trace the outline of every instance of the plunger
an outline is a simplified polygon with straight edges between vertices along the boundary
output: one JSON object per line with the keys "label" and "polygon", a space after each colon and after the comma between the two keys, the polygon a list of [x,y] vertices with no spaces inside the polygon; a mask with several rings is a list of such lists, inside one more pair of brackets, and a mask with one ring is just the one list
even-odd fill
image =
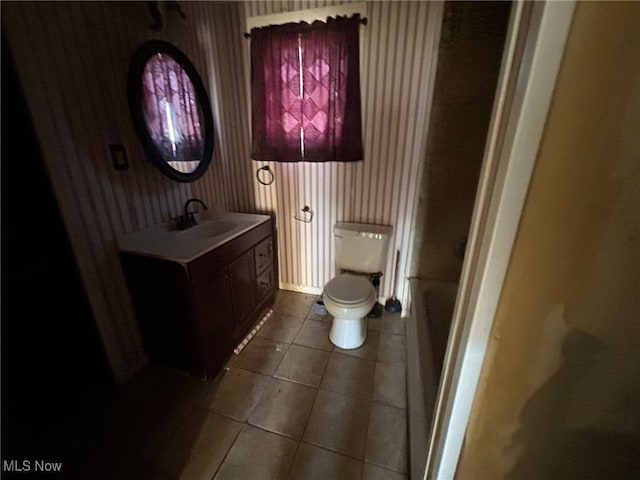
{"label": "plunger", "polygon": [[368,318],[379,318],[382,314],[382,310],[383,306],[377,301],[378,299],[380,279],[381,273],[373,274],[371,280],[376,292],[376,302],[371,310],[367,315]]}
{"label": "plunger", "polygon": [[390,313],[396,313],[401,312],[402,308],[401,302],[397,299],[396,294],[396,290],[398,278],[398,274],[399,256],[399,249],[396,254],[395,271],[393,290],[393,294],[391,298],[388,298],[385,304],[385,310]]}

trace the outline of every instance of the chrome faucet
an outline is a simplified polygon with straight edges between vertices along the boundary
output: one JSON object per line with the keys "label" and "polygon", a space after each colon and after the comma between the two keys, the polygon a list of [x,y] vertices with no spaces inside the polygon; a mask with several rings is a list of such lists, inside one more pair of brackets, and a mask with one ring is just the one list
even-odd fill
{"label": "chrome faucet", "polygon": [[205,209],[203,210],[208,210],[207,205],[201,200],[197,198],[192,198],[187,200],[184,206],[184,214],[179,216],[175,218],[176,225],[176,229],[180,230],[184,230],[190,228],[194,226],[198,223],[194,215],[194,212],[190,212],[189,209],[190,204],[194,203],[198,203]]}

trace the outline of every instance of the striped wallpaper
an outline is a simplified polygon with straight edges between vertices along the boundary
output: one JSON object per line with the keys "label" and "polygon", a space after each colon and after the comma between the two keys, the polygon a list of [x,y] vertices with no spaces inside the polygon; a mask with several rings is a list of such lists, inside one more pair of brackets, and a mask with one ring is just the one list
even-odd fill
{"label": "striped wallpaper", "polygon": [[[255,179],[255,170],[262,165],[249,159],[248,42],[242,35],[247,17],[326,6],[336,2],[181,2],[188,19],[184,20],[174,11],[165,11],[165,28],[153,33],[146,2],[2,2],[2,23],[15,59],[44,157],[110,364],[118,381],[128,378],[147,361],[117,255],[116,236],[168,220],[179,213],[186,199],[194,195],[232,211],[272,213],[277,219],[280,280],[281,287],[316,292],[335,274],[332,226],[337,220],[393,225],[392,251],[401,249],[401,272],[411,252],[411,227],[418,179],[424,154],[432,62],[431,30],[426,29],[433,2],[367,2],[368,25],[362,28],[361,85],[363,98],[365,161],[354,164],[273,164],[276,180],[271,186],[261,186]],[[126,78],[130,57],[140,44],[152,38],[167,40],[184,50],[199,71],[212,100],[215,128],[214,160],[205,177],[191,184],[179,184],[164,177],[146,159],[131,123],[126,98]],[[110,163],[109,144],[124,145],[131,169],[117,172]],[[391,251],[380,291],[385,297],[391,294],[393,256]],[[314,211],[313,223],[305,224],[293,220],[305,204]]]}
{"label": "striped wallpaper", "polygon": [[[257,209],[276,212],[279,235],[280,279],[282,287],[320,293],[323,286],[336,272],[332,226],[339,221],[370,223],[394,226],[394,236],[380,289],[381,297],[391,296],[393,285],[394,251],[401,250],[400,271],[404,272],[411,249],[411,229],[416,189],[424,150],[430,75],[432,71],[432,32],[427,29],[430,11],[433,12],[433,2],[364,2],[365,11],[360,13],[368,18],[368,25],[361,27],[361,84],[363,109],[365,161],[351,164],[335,163],[318,164],[308,163],[288,164],[270,163],[277,179],[269,188],[254,182]],[[244,19],[311,8],[328,7],[346,2],[270,2],[243,2]],[[314,221],[308,224],[294,220],[306,204],[314,211]],[[245,70],[249,70],[248,41],[245,50]],[[398,295],[406,300],[401,282]],[[256,168],[266,163],[253,162]],[[249,84],[245,78],[248,93]]]}

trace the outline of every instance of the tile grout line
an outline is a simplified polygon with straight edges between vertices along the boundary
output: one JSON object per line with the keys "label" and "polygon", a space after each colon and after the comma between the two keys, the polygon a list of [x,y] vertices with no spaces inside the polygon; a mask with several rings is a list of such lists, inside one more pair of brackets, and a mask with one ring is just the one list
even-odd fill
{"label": "tile grout line", "polygon": [[[313,445],[313,444],[304,440],[311,416],[318,399],[320,388],[328,367],[329,359],[328,359],[324,367],[323,372],[320,378],[320,382],[316,390],[315,394],[314,399],[308,413],[302,432],[300,441],[298,443],[295,456],[289,472],[288,478],[290,478],[293,472],[293,468],[295,460],[303,442],[309,445]],[[313,305],[309,310],[302,323],[306,322],[307,318],[309,314],[312,311]],[[330,357],[333,350],[328,352]],[[320,351],[324,351],[326,350],[315,349]],[[306,347],[309,348],[314,348],[312,347]],[[299,345],[304,347],[304,345]]]}
{"label": "tile grout line", "polygon": [[[290,479],[293,473],[296,459],[300,450],[303,438],[314,406],[316,402],[319,390],[319,387],[315,389],[315,393],[314,398],[308,413],[305,420],[304,426],[300,436],[300,440],[296,440],[297,443],[295,452],[287,473],[287,479]],[[285,358],[286,354],[285,355],[280,362],[273,373],[272,378],[278,378],[275,375]],[[296,337],[302,326],[302,325],[306,320],[306,316],[303,320],[301,325],[296,333]],[[295,335],[294,338],[288,347],[287,352],[290,350],[291,346],[295,340]],[[284,381],[290,381],[285,379],[278,379]],[[297,383],[291,381],[289,383]],[[326,364],[325,369],[326,371]],[[324,376],[324,370],[323,373]]]}
{"label": "tile grout line", "polygon": [[[320,385],[321,385],[329,363],[329,358],[324,367],[323,372],[320,378],[320,383],[316,389],[316,393],[310,409],[306,419],[305,424],[303,428],[300,442],[302,442],[304,438],[311,416],[313,410],[316,404],[320,389]],[[309,310],[308,314],[312,311],[313,305],[312,305]],[[306,316],[304,320],[306,322]],[[315,299],[313,303],[315,303]]]}
{"label": "tile grout line", "polygon": [[[362,478],[364,475],[364,464],[366,463],[367,455],[367,451],[369,443],[369,434],[371,419],[371,414],[372,410],[373,400],[375,389],[375,365],[374,368],[374,376],[371,387],[371,391],[369,404],[369,408],[367,416],[367,424],[365,438],[365,442],[363,458],[363,466],[361,474]],[[376,351],[376,364],[378,358],[380,343]]]}
{"label": "tile grout line", "polygon": [[[227,457],[234,446],[239,437],[242,430],[242,426],[241,426],[235,436],[229,447],[225,453],[225,454],[217,467],[210,480],[212,480],[216,477],[222,466],[225,462],[227,458]],[[245,423],[246,425],[246,420]]]}

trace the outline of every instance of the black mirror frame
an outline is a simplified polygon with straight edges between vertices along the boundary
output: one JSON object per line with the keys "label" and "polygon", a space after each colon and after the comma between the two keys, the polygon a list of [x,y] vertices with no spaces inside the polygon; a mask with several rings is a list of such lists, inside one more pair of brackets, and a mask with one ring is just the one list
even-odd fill
{"label": "black mirror frame", "polygon": [[[213,152],[213,117],[210,101],[202,81],[195,67],[184,53],[175,46],[167,42],[158,40],[152,40],[139,47],[131,61],[128,77],[128,99],[130,111],[137,134],[149,158],[163,174],[179,182],[188,183],[197,180],[205,173],[211,161]],[[204,149],[202,158],[198,166],[193,172],[187,173],[179,172],[167,164],[152,140],[147,128],[142,108],[142,74],[149,59],[157,53],[162,53],[171,56],[187,74],[192,83],[203,114]]]}

